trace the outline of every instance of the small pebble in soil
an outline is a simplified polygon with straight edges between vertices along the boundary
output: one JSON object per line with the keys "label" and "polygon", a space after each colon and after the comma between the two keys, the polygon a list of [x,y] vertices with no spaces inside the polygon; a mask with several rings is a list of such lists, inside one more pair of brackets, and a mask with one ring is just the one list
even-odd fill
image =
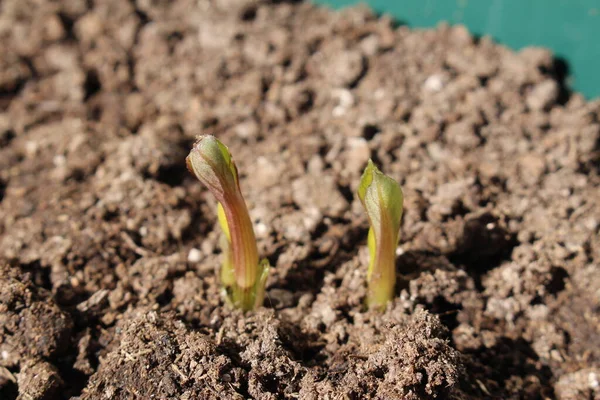
{"label": "small pebble in soil", "polygon": [[202,253],[199,249],[193,248],[189,250],[187,260],[191,263],[197,263],[201,261],[202,257]]}

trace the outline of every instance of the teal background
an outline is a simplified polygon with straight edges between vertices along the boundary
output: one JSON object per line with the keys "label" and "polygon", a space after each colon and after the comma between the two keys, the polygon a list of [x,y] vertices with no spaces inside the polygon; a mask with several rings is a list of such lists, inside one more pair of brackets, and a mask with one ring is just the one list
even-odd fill
{"label": "teal background", "polygon": [[[514,49],[535,45],[551,48],[556,56],[567,62],[569,77],[567,81],[572,89],[582,93],[588,98],[600,98],[600,0],[369,0],[361,2],[371,6],[375,11],[392,15],[399,22],[415,27],[433,27],[441,21],[447,21],[451,24],[465,24],[475,35],[489,35],[498,42]],[[336,8],[360,3],[352,0],[312,0],[318,4],[323,4]]]}

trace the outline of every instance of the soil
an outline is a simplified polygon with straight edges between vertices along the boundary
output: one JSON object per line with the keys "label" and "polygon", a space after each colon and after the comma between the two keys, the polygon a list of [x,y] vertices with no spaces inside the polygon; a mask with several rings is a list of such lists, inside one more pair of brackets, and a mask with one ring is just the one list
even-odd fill
{"label": "soil", "polygon": [[[600,101],[589,102],[565,87],[563,66],[545,49],[508,50],[486,37],[475,38],[460,26],[415,31],[359,6],[337,12],[296,1],[215,0],[137,1],[106,0],[2,0],[0,7],[0,399],[82,399],[600,399]],[[240,182],[255,224],[259,251],[273,263],[264,308],[245,315],[224,305],[216,275],[220,260],[215,200],[185,169],[184,158],[199,133],[213,133],[229,146],[241,173]],[[364,311],[368,221],[355,192],[368,157],[401,183],[406,201],[397,264],[399,279],[396,298],[384,313]]]}

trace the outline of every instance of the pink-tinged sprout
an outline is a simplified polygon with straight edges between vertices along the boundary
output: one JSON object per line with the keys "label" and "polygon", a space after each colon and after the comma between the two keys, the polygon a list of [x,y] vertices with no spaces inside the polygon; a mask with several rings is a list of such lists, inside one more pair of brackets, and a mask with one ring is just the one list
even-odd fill
{"label": "pink-tinged sprout", "polygon": [[370,256],[370,262],[367,275],[368,286],[367,303],[370,308],[384,309],[389,301],[393,298],[396,279],[396,250],[399,239],[400,224],[403,210],[403,194],[399,185],[396,181],[382,173],[370,159],[361,179],[357,193],[366,211],[370,224],[368,235],[368,245]]}
{"label": "pink-tinged sprout", "polygon": [[265,285],[269,269],[268,261],[264,259],[259,262],[256,241],[252,225],[244,199],[240,190],[236,165],[227,147],[213,136],[209,135],[203,135],[198,138],[186,160],[187,167],[213,194],[219,203],[217,211],[219,223],[224,233],[221,243],[224,257],[221,272],[221,281],[226,291],[229,301],[235,306],[247,311],[261,306],[263,302]]}

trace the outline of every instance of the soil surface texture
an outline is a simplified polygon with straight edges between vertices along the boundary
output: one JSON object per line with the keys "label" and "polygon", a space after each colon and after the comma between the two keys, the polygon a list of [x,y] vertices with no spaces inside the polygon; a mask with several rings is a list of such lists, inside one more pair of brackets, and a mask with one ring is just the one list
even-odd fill
{"label": "soil surface texture", "polygon": [[[1,400],[131,399],[600,399],[600,101],[589,102],[565,88],[565,67],[546,49],[526,48],[517,52],[470,34],[461,26],[415,31],[359,6],[337,12],[296,1],[219,0],[2,0],[0,4],[0,392]],[[215,198],[187,171],[184,160],[197,134],[212,133],[230,147],[240,172],[240,182],[255,227],[259,250],[272,264],[263,309],[244,314],[225,305],[217,278],[220,256]],[[403,186],[405,205],[397,263],[397,296],[384,313],[364,311],[368,220],[355,192],[369,157]]]}

